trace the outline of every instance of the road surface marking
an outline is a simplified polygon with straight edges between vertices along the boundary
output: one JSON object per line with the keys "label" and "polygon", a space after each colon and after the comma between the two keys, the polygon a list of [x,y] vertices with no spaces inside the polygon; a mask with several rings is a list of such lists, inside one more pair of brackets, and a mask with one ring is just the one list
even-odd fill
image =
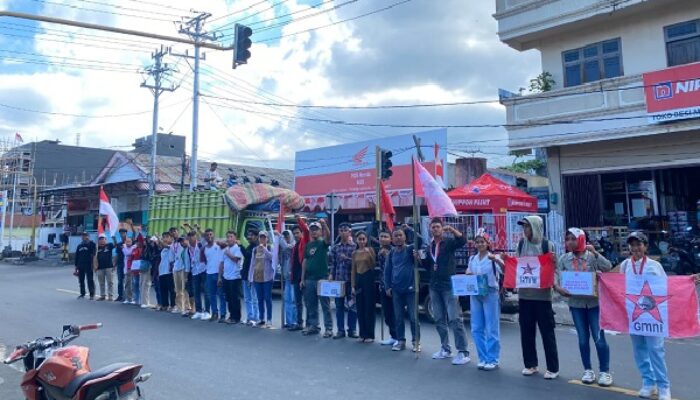
{"label": "road surface marking", "polygon": [[63,293],[74,295],[79,295],[81,294],[77,291],[64,289],[57,288],[56,291]]}
{"label": "road surface marking", "polygon": [[[612,386],[607,387],[603,387],[596,384],[585,384],[578,380],[569,380],[568,383],[581,386],[600,389],[603,390],[622,394],[635,397],[638,397],[638,391],[630,389]],[[679,400],[674,398],[673,400]]]}

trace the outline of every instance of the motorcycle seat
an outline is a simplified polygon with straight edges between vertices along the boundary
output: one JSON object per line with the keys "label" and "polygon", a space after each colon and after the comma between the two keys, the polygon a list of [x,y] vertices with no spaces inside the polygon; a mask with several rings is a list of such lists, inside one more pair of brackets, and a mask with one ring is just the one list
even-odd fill
{"label": "motorcycle seat", "polygon": [[133,366],[133,364],[127,363],[115,363],[76,377],[67,385],[63,391],[64,395],[69,398],[72,398],[78,390],[81,387],[88,381],[104,377],[120,369],[127,367]]}

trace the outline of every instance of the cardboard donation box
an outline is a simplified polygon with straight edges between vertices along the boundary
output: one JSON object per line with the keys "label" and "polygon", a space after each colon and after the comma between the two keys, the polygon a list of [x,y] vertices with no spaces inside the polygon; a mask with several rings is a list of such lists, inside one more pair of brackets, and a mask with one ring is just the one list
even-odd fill
{"label": "cardboard donation box", "polygon": [[452,276],[453,295],[457,296],[480,295],[486,295],[488,292],[488,279],[486,275],[467,275],[460,274]]}
{"label": "cardboard donation box", "polygon": [[324,297],[329,297],[340,298],[345,296],[345,281],[339,281],[321,280],[318,282],[317,291],[319,296]]}
{"label": "cardboard donation box", "polygon": [[597,297],[597,278],[595,272],[562,271],[560,277],[561,287],[567,290],[571,295]]}

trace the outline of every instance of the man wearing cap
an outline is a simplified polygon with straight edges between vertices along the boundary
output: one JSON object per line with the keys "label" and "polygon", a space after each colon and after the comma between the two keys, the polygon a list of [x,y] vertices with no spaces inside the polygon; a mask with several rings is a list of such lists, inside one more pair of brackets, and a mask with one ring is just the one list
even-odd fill
{"label": "man wearing cap", "polygon": [[87,232],[82,232],[82,242],[77,246],[75,254],[75,266],[77,274],[79,278],[80,296],[77,298],[81,299],[85,297],[85,281],[87,278],[87,282],[90,298],[92,300],[94,300],[95,291],[93,273],[93,266],[95,262],[96,248],[95,243],[90,240]]}
{"label": "man wearing cap", "polygon": [[344,297],[336,297],[335,299],[337,332],[332,339],[340,339],[346,336],[345,324],[346,306],[347,308],[347,336],[351,338],[358,338],[356,332],[357,314],[353,302],[351,290],[351,281],[352,255],[357,247],[351,239],[352,235],[351,225],[346,222],[339,224],[340,243],[332,247],[330,253],[330,280],[340,281],[345,283],[345,293]]}
{"label": "man wearing cap", "polygon": [[323,315],[325,331],[322,337],[329,338],[332,336],[332,317],[330,311],[330,303],[328,297],[318,297],[317,288],[319,280],[325,279],[329,275],[328,264],[328,250],[331,243],[331,233],[324,219],[319,222],[312,222],[309,227],[312,240],[306,245],[304,259],[302,265],[301,280],[300,284],[304,292],[304,298],[307,316],[306,321],[306,327],[302,332],[303,335],[308,336],[320,333],[318,310],[318,304],[320,300]]}
{"label": "man wearing cap", "polygon": [[118,243],[115,237],[112,238],[113,242],[116,252],[116,261],[117,269],[116,267],[117,277],[117,297],[114,301],[120,302],[125,300],[124,295],[124,269],[123,267],[125,264],[124,246],[127,238],[127,229],[123,228],[119,228],[119,234],[120,240]]}
{"label": "man wearing cap", "polygon": [[[104,234],[100,234],[98,239],[97,254],[97,277],[99,285],[100,297],[96,300],[101,301],[107,300],[112,301],[113,299],[113,276],[114,270],[113,257],[114,243],[107,243],[106,237]],[[105,280],[107,284],[107,290],[105,293]]]}

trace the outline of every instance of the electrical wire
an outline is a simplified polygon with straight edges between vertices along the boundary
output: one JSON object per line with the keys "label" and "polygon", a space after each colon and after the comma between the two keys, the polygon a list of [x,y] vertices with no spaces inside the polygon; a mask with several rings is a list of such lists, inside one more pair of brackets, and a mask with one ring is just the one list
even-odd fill
{"label": "electrical wire", "polygon": [[107,2],[103,2],[91,0],[72,0],[74,1],[78,1],[83,3],[94,4],[99,6],[110,7],[122,10],[129,11],[134,11],[142,13],[146,13],[165,16],[178,18],[179,19],[181,15],[162,12],[163,11],[156,11],[146,10],[138,8],[128,7],[120,5]]}
{"label": "electrical wire", "polygon": [[[115,114],[90,115],[73,113],[57,112],[39,110],[16,106],[0,103],[0,107],[10,109],[17,111],[49,115],[70,117],[92,119],[117,118],[128,117],[152,113],[152,110]],[[161,105],[160,108],[168,108],[191,100],[188,99],[166,105]]]}
{"label": "electrical wire", "polygon": [[259,5],[267,2],[267,0],[263,0],[244,8],[219,17],[214,18],[208,22],[212,23],[217,21],[223,19],[236,15],[240,14],[255,7]]}
{"label": "electrical wire", "polygon": [[275,3],[274,3],[267,8],[248,15],[232,22],[223,25],[218,28],[223,28],[223,27],[237,24],[255,16],[259,15],[266,11],[273,9],[278,6],[289,1],[290,0],[282,0]]}
{"label": "electrical wire", "polygon": [[31,0],[33,1],[42,3],[52,5],[70,8],[82,11],[112,15],[116,15],[135,18],[151,20],[152,21],[173,22],[173,19],[165,19],[152,16],[146,16],[135,14],[117,12],[85,7],[80,7],[75,5],[62,3],[48,0]]}
{"label": "electrical wire", "polygon": [[293,24],[302,21],[306,19],[311,18],[325,14],[338,9],[349,4],[357,2],[359,0],[348,0],[344,2],[336,5],[327,9],[322,10],[312,14],[301,16],[297,18],[287,21],[282,22],[275,24],[270,25],[255,31],[255,34]]}
{"label": "electrical wire", "polygon": [[[147,54],[150,52],[147,50],[140,50],[133,48],[124,48],[108,46],[100,45],[96,45],[92,43],[84,43],[73,41],[64,41],[55,39],[47,38],[42,38],[41,40],[50,42],[81,46],[88,46],[92,48],[96,48],[108,50],[123,51],[134,52],[136,53]],[[0,32],[2,36],[14,37],[22,39],[34,40],[35,38],[32,36],[27,36],[10,34],[5,32]]]}

